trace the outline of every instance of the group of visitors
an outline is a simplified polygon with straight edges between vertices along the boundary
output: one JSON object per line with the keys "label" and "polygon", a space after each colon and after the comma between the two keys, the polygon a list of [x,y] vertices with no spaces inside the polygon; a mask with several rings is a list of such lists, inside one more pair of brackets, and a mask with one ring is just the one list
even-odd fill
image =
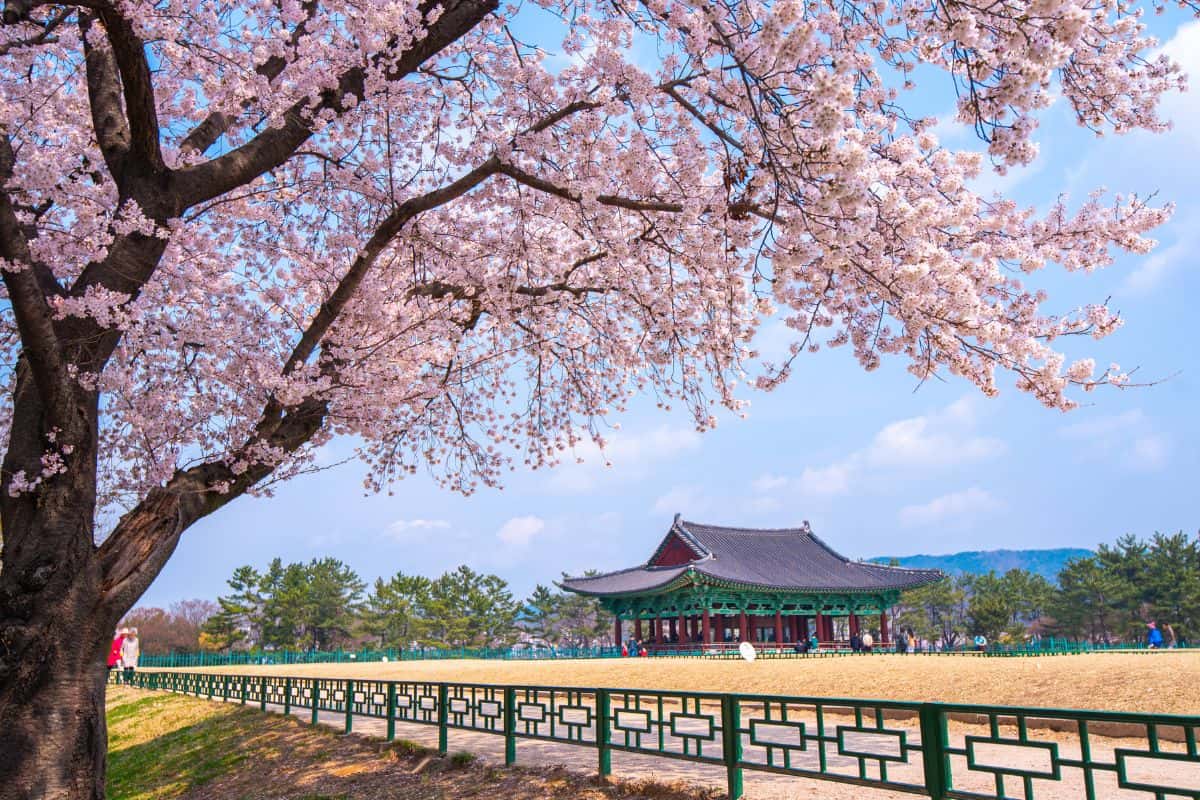
{"label": "group of visitors", "polygon": [[1160,628],[1154,620],[1147,623],[1148,633],[1148,648],[1153,649],[1175,648],[1179,644],[1173,627],[1168,623]]}
{"label": "group of visitors", "polygon": [[896,653],[904,654],[911,653],[917,653],[920,649],[920,640],[916,635],[913,629],[910,627],[906,629],[901,628],[897,632],[894,644]]}
{"label": "group of visitors", "polygon": [[636,638],[631,637],[627,642],[622,643],[621,654],[624,657],[646,657],[649,655],[648,650],[643,643]]}
{"label": "group of visitors", "polygon": [[850,647],[853,652],[872,652],[875,644],[874,638],[869,631],[860,633],[856,632],[851,634],[849,641]]}
{"label": "group of visitors", "polygon": [[794,651],[798,653],[814,653],[819,651],[820,643],[817,634],[813,633],[805,640],[801,640],[794,645]]}
{"label": "group of visitors", "polygon": [[140,645],[137,628],[128,627],[119,629],[115,632],[107,662],[107,666],[110,671],[115,669],[122,670],[127,675],[132,674],[137,667],[140,654]]}

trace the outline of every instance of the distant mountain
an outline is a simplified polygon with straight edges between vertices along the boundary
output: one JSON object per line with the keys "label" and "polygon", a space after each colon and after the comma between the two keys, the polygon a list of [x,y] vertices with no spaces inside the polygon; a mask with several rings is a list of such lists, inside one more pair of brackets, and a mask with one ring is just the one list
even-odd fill
{"label": "distant mountain", "polygon": [[[1092,556],[1094,551],[1080,548],[972,551],[940,555],[916,555],[895,557],[900,566],[912,568],[927,568],[938,569],[948,574],[955,575],[963,573],[982,574],[992,570],[999,574],[1014,568],[1022,568],[1041,575],[1053,582],[1062,568],[1070,559]],[[886,556],[868,559],[876,563],[889,564],[893,557]]]}

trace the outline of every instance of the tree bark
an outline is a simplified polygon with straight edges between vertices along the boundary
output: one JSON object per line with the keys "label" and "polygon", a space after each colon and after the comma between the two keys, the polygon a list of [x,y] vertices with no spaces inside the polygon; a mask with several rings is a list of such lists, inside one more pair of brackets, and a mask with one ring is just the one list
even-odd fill
{"label": "tree bark", "polygon": [[[87,590],[78,588],[62,601],[50,604],[39,599],[37,619],[23,625],[22,640],[5,644],[16,644],[22,661],[0,683],[0,800],[102,800],[105,796],[105,765],[107,741],[104,707],[107,653],[116,617],[90,604]],[[6,633],[12,632],[11,618],[0,621]],[[90,583],[85,577],[79,586]]]}
{"label": "tree bark", "polygon": [[14,474],[38,475],[50,436],[47,410],[24,357],[18,363],[12,429],[0,481],[0,515],[5,533],[0,589],[0,800],[35,798],[103,798],[106,726],[103,713],[106,656],[114,627],[123,611],[103,602],[103,573],[92,538],[96,493],[96,395],[71,386],[56,387],[70,400],[63,426],[54,425],[54,443],[70,446],[66,472],[46,478],[34,491],[10,493]]}

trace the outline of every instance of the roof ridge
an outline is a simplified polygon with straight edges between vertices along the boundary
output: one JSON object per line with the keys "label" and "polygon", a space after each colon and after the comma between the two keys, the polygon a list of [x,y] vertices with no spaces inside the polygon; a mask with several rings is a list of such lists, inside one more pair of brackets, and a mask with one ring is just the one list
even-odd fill
{"label": "roof ridge", "polygon": [[860,560],[855,562],[864,566],[892,571],[898,571],[916,573],[941,573],[941,570],[934,568],[907,567],[900,565],[880,564],[880,563],[867,560]]}
{"label": "roof ridge", "polygon": [[673,532],[680,535],[697,556],[697,560],[701,560],[705,558],[712,558],[714,555],[713,551],[702,543],[693,533],[686,528],[686,521],[682,520],[681,515],[677,514],[668,535]]}
{"label": "roof ridge", "polygon": [[679,518],[678,523],[683,526],[690,525],[707,528],[738,533],[755,534],[790,534],[811,535],[812,531],[806,519],[799,526],[787,528],[759,528],[737,527],[692,521]]}

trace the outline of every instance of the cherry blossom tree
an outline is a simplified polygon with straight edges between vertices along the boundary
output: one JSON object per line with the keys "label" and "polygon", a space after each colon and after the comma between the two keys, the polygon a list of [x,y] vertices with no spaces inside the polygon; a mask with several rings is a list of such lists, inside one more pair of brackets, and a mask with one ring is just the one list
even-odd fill
{"label": "cherry blossom tree", "polygon": [[[0,497],[4,537],[0,597],[0,797],[100,798],[104,793],[103,665],[110,632],[166,562],[186,529],[232,500],[314,467],[314,451],[337,434],[358,437],[372,489],[425,466],[460,492],[495,483],[509,466],[549,467],[582,438],[593,437],[639,391],[690,413],[701,430],[743,401],[741,385],[775,386],[801,351],[843,345],[869,370],[889,354],[905,361],[917,379],[956,374],[992,395],[1005,375],[1050,408],[1070,408],[1073,391],[1126,381],[1121,370],[1063,358],[1056,337],[1109,335],[1121,322],[1103,303],[1058,316],[1041,310],[1045,295],[1027,282],[1050,264],[1084,273],[1107,265],[1117,249],[1144,254],[1169,210],[1132,195],[1061,199],[1040,212],[971,189],[978,174],[1033,161],[1037,117],[1057,96],[1097,133],[1162,128],[1156,101],[1183,80],[1146,34],[1137,7],[1126,0],[1011,0],[982,6],[954,0],[719,0],[531,0],[523,8],[490,0],[93,0],[77,3],[5,0],[0,35],[0,258],[4,452]],[[917,78],[980,135],[985,154],[941,147],[932,120],[912,112]],[[789,358],[765,365],[751,347],[756,328],[776,317],[796,333]]]}

